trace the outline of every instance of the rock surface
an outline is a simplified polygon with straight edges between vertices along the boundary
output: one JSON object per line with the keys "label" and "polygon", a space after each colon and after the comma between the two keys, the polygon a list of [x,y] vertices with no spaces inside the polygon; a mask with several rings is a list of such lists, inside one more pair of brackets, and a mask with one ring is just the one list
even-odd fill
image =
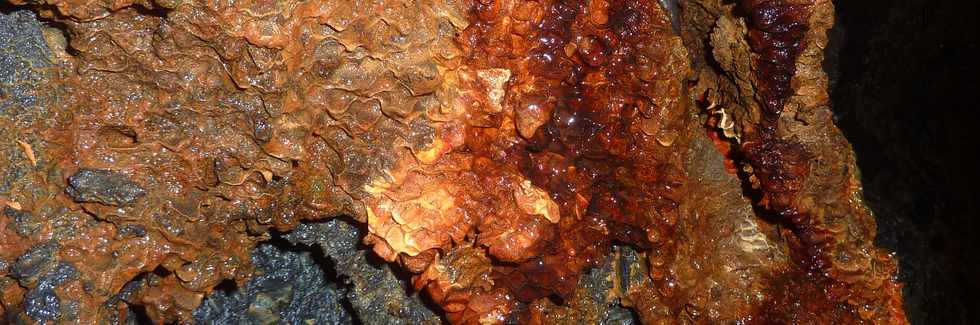
{"label": "rock surface", "polygon": [[581,1],[239,1],[17,1],[18,10],[0,12],[0,36],[16,45],[0,51],[0,117],[0,205],[0,315],[11,322],[122,323],[142,322],[261,323],[584,323],[906,323],[894,257],[874,245],[875,220],[864,203],[853,150],[833,122],[822,59],[834,17],[832,3],[824,0],[720,1],[585,0]]}
{"label": "rock surface", "polygon": [[269,324],[273,323],[298,324],[348,324],[352,322],[352,317],[343,307],[341,299],[345,291],[333,284],[308,251],[293,251],[288,247],[280,247],[269,244],[262,244],[252,251],[252,262],[255,268],[252,278],[241,288],[233,287],[226,291],[220,290],[213,291],[194,312],[194,320],[200,324]]}

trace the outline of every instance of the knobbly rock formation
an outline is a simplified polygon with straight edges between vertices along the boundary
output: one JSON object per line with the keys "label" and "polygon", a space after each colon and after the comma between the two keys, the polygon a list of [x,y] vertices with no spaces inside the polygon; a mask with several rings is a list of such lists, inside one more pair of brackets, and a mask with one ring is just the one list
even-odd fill
{"label": "knobbly rock formation", "polygon": [[[0,55],[15,68],[1,67],[0,145],[0,315],[11,323],[317,322],[414,323],[623,323],[638,320],[644,323],[906,323],[894,257],[874,246],[875,221],[863,201],[853,152],[832,121],[822,59],[833,17],[833,5],[826,0],[668,1],[637,0],[311,1],[132,1],[16,0],[3,18],[0,36],[13,41]],[[289,250],[320,248],[320,262]]]}

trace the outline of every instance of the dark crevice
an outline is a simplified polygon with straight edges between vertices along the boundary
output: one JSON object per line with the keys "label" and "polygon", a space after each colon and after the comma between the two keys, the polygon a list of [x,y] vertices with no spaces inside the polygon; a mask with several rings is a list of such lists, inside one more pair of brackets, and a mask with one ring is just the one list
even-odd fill
{"label": "dark crevice", "polygon": [[632,318],[632,323],[635,324],[642,324],[642,319],[639,314],[635,309],[631,307],[621,306],[629,312]]}
{"label": "dark crevice", "polygon": [[133,323],[140,325],[150,325],[155,323],[149,317],[146,309],[143,305],[133,304],[128,304],[129,315],[127,316],[133,317]]}
{"label": "dark crevice", "polygon": [[423,306],[431,311],[438,316],[441,323],[447,325],[451,324],[450,323],[445,313],[442,309],[428,294],[424,294],[421,292],[415,293],[419,298],[419,300]]}
{"label": "dark crevice", "polygon": [[0,14],[8,15],[16,11],[23,10],[27,10],[26,8],[15,6],[12,4],[8,2],[0,2]]}
{"label": "dark crevice", "polygon": [[238,292],[239,288],[237,284],[234,280],[230,279],[223,279],[219,284],[214,287],[214,290],[223,292],[224,294],[229,296],[234,294]]}
{"label": "dark crevice", "polygon": [[125,316],[127,324],[148,325],[153,323],[147,312],[145,306],[139,304],[135,296],[139,296],[139,291],[146,285],[147,277],[155,272],[141,272],[135,276],[123,286],[119,293],[107,302],[106,308],[110,309],[114,309],[116,304],[120,302],[126,304],[126,308],[127,314],[118,316]]}
{"label": "dark crevice", "polygon": [[[416,292],[412,285],[412,278],[413,274],[406,269],[402,267],[398,267],[394,265],[389,266],[392,273],[401,285],[405,295],[410,296]],[[374,257],[369,259],[380,260],[380,263],[386,263],[375,254],[372,252],[370,252],[366,255]],[[379,269],[382,266],[378,265]]]}
{"label": "dark crevice", "polygon": [[166,8],[158,6],[148,7],[141,5],[133,5],[132,7],[135,11],[141,15],[148,16],[156,17],[166,19],[171,9]]}
{"label": "dark crevice", "polygon": [[172,272],[161,265],[159,265],[154,269],[152,273],[161,278],[164,278],[172,274]]}

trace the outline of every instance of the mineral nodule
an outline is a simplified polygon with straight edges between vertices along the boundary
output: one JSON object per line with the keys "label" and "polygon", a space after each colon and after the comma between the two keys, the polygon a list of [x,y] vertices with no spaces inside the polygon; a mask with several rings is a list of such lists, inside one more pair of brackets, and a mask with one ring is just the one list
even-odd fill
{"label": "mineral nodule", "polygon": [[906,323],[894,257],[874,245],[875,220],[863,202],[854,153],[832,121],[822,57],[834,16],[830,0],[672,1],[640,0],[409,0],[347,1],[293,0],[243,1],[13,0],[0,11],[0,191],[0,321],[15,323],[441,323],[617,324],[706,323]]}

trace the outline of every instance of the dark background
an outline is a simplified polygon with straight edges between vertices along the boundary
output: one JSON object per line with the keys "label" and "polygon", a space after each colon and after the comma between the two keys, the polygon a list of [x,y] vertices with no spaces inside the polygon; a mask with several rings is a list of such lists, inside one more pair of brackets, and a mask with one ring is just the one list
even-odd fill
{"label": "dark background", "polygon": [[977,85],[977,14],[975,1],[881,0],[836,0],[838,20],[829,49],[839,48],[839,57],[828,56],[828,63],[837,65],[831,90],[838,123],[857,152],[867,200],[878,218],[879,244],[896,252],[900,263],[900,279],[906,283],[905,302],[909,318],[915,324],[977,324],[980,305],[976,294],[980,280],[977,257],[978,238],[976,170],[980,165],[974,157],[977,149],[975,133],[980,132],[980,116],[975,108],[980,97]]}

